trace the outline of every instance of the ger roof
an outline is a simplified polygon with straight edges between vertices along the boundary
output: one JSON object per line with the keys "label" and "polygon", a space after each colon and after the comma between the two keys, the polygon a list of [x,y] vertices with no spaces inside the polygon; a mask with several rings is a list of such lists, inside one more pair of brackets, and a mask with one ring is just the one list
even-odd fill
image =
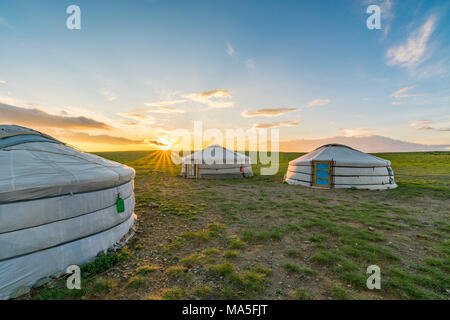
{"label": "ger roof", "polygon": [[47,135],[35,130],[28,128],[16,125],[0,125],[0,139],[2,139],[20,135],[35,135],[44,137],[50,139],[55,140],[57,140]]}
{"label": "ger roof", "polygon": [[390,161],[371,155],[362,152],[345,145],[337,144],[328,144],[320,147],[311,152],[292,161],[289,164],[293,166],[306,165],[311,165],[312,161],[334,161],[337,166],[373,167],[390,166]]}
{"label": "ger roof", "polygon": [[[228,149],[218,144],[214,144],[207,147],[190,155],[184,157],[182,161],[191,160],[202,160],[202,162],[212,163],[216,162],[227,163],[231,162],[231,160],[235,163],[247,163],[251,160],[249,157],[243,154]],[[222,153],[222,157],[218,156]]]}

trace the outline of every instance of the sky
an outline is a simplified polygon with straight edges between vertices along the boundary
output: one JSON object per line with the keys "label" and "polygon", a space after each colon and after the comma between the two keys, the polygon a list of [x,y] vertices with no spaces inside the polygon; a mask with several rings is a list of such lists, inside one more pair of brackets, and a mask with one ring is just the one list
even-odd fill
{"label": "sky", "polygon": [[[16,124],[34,128],[88,151],[129,150],[175,147],[172,134],[177,129],[193,130],[194,120],[203,121],[203,128],[231,129],[268,128],[279,129],[280,140],[317,139],[340,136],[355,137],[378,135],[406,141],[427,144],[450,144],[450,3],[446,1],[383,0],[257,1],[238,0],[214,1],[136,0],[132,1],[42,0],[1,0],[0,8],[0,124]],[[66,27],[66,8],[75,4],[81,9],[81,30],[71,30]],[[370,15],[365,11],[372,4],[381,8],[381,29],[369,29],[365,24]]]}

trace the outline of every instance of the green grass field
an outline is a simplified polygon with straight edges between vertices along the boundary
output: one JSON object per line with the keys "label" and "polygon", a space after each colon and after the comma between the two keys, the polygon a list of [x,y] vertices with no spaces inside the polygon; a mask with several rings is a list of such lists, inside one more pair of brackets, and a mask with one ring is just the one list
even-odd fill
{"label": "green grass field", "polygon": [[[163,152],[112,152],[99,155],[128,165],[136,169],[135,190],[137,201],[138,230],[136,235],[120,253],[102,257],[83,267],[82,290],[70,291],[64,288],[64,281],[60,280],[43,289],[33,290],[32,299],[311,299],[448,299],[450,290],[450,225],[449,221],[450,177],[450,152],[380,154],[391,161],[399,188],[387,191],[347,190],[321,190],[283,184],[282,180],[289,161],[301,155],[294,153],[280,153],[280,170],[276,176],[256,176],[250,179],[228,180],[187,180],[179,177],[180,167],[171,165]],[[381,290],[369,290],[366,286],[368,265],[378,265],[381,269]],[[257,164],[253,172],[260,174]]]}

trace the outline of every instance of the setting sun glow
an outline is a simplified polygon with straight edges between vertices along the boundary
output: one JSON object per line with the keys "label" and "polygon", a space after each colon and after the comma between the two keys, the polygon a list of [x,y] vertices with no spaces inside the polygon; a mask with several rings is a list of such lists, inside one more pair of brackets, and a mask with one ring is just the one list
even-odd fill
{"label": "setting sun glow", "polygon": [[169,150],[172,146],[172,145],[167,139],[161,138],[159,139],[158,140],[159,144],[158,146],[161,150],[165,151]]}

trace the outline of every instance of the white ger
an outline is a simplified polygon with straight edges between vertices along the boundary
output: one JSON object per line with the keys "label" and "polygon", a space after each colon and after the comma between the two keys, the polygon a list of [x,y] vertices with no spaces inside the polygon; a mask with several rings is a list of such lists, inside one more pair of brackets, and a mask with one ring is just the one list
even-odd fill
{"label": "white ger", "polygon": [[211,145],[202,150],[182,158],[182,163],[181,176],[188,178],[208,178],[212,179],[223,178],[240,178],[253,176],[253,175],[250,157],[240,153],[229,150],[219,145]]}
{"label": "white ger", "polygon": [[284,180],[289,184],[306,186],[316,188],[351,188],[377,190],[392,189],[397,187],[391,165],[390,161],[371,155],[364,153],[344,145],[334,144],[329,144],[320,147],[313,151],[301,157],[289,162],[289,166]]}
{"label": "white ger", "polygon": [[0,129],[0,300],[14,297],[35,284],[43,281],[53,274],[63,272],[70,265],[81,265],[95,258],[99,252],[104,252],[126,235],[135,222],[133,214],[135,203],[133,188],[134,170],[121,164],[90,154],[78,151],[42,133],[19,126],[3,125]]}

